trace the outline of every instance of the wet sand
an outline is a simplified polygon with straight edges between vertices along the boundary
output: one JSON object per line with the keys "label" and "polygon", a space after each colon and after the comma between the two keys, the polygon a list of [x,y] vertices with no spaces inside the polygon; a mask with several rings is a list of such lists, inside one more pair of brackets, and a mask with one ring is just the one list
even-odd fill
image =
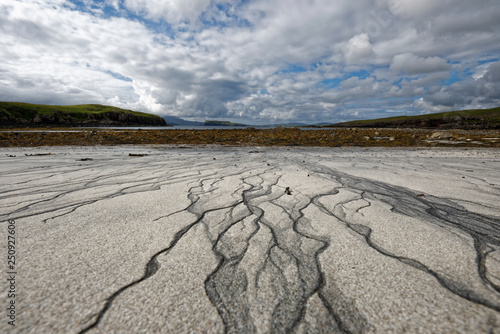
{"label": "wet sand", "polygon": [[[5,314],[7,295],[2,293],[1,333],[121,333],[222,332],[375,333],[497,333],[500,329],[500,150],[489,149],[298,148],[149,145],[145,146],[119,146],[12,148],[0,148],[1,192],[0,221],[2,257],[7,253],[7,220],[15,220],[17,241],[16,328],[9,326]],[[9,290],[7,279],[1,279],[1,292]]]}

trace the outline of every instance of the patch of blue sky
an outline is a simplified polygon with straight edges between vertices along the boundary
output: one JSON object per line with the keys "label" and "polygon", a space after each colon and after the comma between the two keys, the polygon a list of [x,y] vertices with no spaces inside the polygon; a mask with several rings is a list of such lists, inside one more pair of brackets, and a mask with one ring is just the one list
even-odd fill
{"label": "patch of blue sky", "polygon": [[108,70],[106,73],[117,79],[128,82],[132,82],[133,81],[132,79],[122,75],[118,73],[113,72]]}
{"label": "patch of blue sky", "polygon": [[468,77],[472,76],[475,72],[469,68],[467,68],[463,70],[463,72],[464,76]]}
{"label": "patch of blue sky", "polygon": [[360,79],[365,79],[369,77],[370,76],[370,72],[366,70],[361,70],[359,71],[349,72],[344,74],[341,78],[335,78],[322,80],[322,81],[318,83],[321,88],[332,89],[337,88],[341,83],[342,82],[350,78],[355,77],[359,78]]}
{"label": "patch of blue sky", "polygon": [[309,70],[305,67],[297,64],[289,64],[287,63],[284,67],[279,73],[294,73],[305,72]]}
{"label": "patch of blue sky", "polygon": [[342,106],[347,109],[354,109],[352,108],[358,109],[359,107],[359,105],[350,104],[346,104]]}
{"label": "patch of blue sky", "polygon": [[313,70],[322,70],[324,66],[333,65],[327,61],[328,55],[323,55],[319,60],[315,62],[310,65],[312,71]]}
{"label": "patch of blue sky", "polygon": [[398,87],[398,88],[402,88],[401,82],[402,83],[404,79],[402,78],[401,78],[397,80],[392,83],[392,85]]}
{"label": "patch of blue sky", "polygon": [[153,33],[165,35],[173,39],[176,37],[176,32],[170,24],[164,20],[158,21],[147,20],[140,16],[132,13],[129,13],[127,18],[141,23],[150,31],[155,32]]}
{"label": "patch of blue sky", "polygon": [[267,89],[261,89],[259,90],[255,90],[250,92],[251,95],[271,95],[268,91]]}
{"label": "patch of blue sky", "polygon": [[[200,17],[200,21],[204,26],[205,28],[218,27],[222,28],[231,27],[250,27],[251,25],[249,21],[237,15],[239,7],[248,1],[241,1],[237,3],[218,3],[214,5],[213,9],[204,12]],[[216,14],[219,14],[222,19],[217,19],[217,15],[209,15],[214,13],[214,10]]]}
{"label": "patch of blue sky", "polygon": [[496,57],[495,58],[491,58],[482,60],[479,60],[478,63],[480,65],[488,63],[496,62],[500,61],[500,58]]}
{"label": "patch of blue sky", "polygon": [[445,86],[450,86],[455,83],[463,80],[463,73],[459,71],[451,71],[450,74],[449,78],[440,81]]}
{"label": "patch of blue sky", "polygon": [[370,76],[370,72],[369,72],[366,70],[361,70],[359,71],[351,72],[347,73],[344,77],[346,79],[353,77],[357,77],[360,79],[365,79]]}
{"label": "patch of blue sky", "polygon": [[320,86],[324,88],[331,89],[338,87],[340,84],[344,79],[340,78],[335,78],[331,79],[327,79],[320,82]]}
{"label": "patch of blue sky", "polygon": [[62,3],[62,6],[75,10],[86,12],[88,11],[88,7],[86,3],[84,1],[72,0],[67,0],[67,3]]}
{"label": "patch of blue sky", "polygon": [[325,54],[317,58],[309,64],[309,69],[312,71],[326,72],[327,71],[332,67],[338,67],[338,64],[332,63],[329,59],[330,55],[329,54]]}
{"label": "patch of blue sky", "polygon": [[425,75],[421,74],[414,74],[412,75],[406,76],[399,79],[394,82],[398,82],[401,87],[401,83],[407,84],[408,83],[419,80],[425,77]]}
{"label": "patch of blue sky", "polygon": [[105,1],[101,0],[96,0],[89,2],[85,1],[73,0],[66,1],[72,5],[63,4],[64,7],[74,10],[82,12],[91,13],[89,14],[95,15],[98,10],[104,18],[106,18],[118,16],[118,12],[113,6],[109,6]]}

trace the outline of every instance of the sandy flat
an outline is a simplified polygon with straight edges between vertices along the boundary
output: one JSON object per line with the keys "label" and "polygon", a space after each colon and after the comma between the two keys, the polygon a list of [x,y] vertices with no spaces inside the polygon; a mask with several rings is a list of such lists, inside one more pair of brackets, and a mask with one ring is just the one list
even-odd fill
{"label": "sandy flat", "polygon": [[500,151],[495,149],[443,149],[319,148],[122,146],[110,147],[0,148],[0,226],[2,259],[6,268],[8,220],[16,221],[16,327],[9,325],[6,310],[9,281],[2,279],[0,333],[242,333],[296,332],[306,333],[500,333]]}

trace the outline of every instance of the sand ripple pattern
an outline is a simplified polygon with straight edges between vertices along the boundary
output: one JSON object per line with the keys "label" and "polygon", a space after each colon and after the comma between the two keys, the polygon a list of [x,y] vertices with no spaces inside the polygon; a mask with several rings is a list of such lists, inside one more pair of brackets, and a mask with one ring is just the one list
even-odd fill
{"label": "sand ripple pattern", "polygon": [[[103,148],[90,154],[86,148],[67,153],[61,149],[52,155],[20,157],[4,166],[1,213],[2,223],[11,218],[26,226],[27,264],[37,256],[37,248],[53,239],[85,232],[108,223],[95,217],[84,231],[85,213],[107,210],[107,217],[120,215],[121,223],[109,223],[110,238],[122,239],[115,244],[99,244],[108,256],[100,266],[88,264],[85,270],[68,264],[65,276],[53,277],[42,264],[26,271],[26,289],[32,297],[20,300],[26,311],[18,332],[77,332],[81,333],[201,331],[235,333],[310,333],[466,332],[495,333],[500,332],[500,224],[498,204],[498,158],[484,154],[484,164],[476,158],[448,157],[438,152],[431,166],[428,152],[407,154],[404,162],[400,163],[403,153],[380,150],[375,152],[319,149],[290,150],[234,148],[220,149],[134,149],[145,156],[122,153]],[[35,277],[50,277],[56,287],[70,286],[66,295],[57,297]],[[140,235],[144,250],[125,227],[128,220],[136,222],[152,241]],[[57,318],[44,311],[47,301],[64,303],[66,315]],[[438,185],[456,177],[458,189],[469,189],[456,196]],[[53,248],[65,263],[71,263],[69,246],[61,243]],[[90,248],[82,247],[78,252],[77,263],[92,261]],[[92,272],[102,278],[101,282],[81,281]],[[134,202],[145,198],[141,215]],[[413,182],[407,178],[421,178],[421,190]],[[124,258],[121,270],[114,265]],[[392,153],[392,160],[380,159]],[[81,299],[71,297],[80,291]],[[139,300],[143,309],[133,305]],[[98,284],[107,286],[99,291]]]}

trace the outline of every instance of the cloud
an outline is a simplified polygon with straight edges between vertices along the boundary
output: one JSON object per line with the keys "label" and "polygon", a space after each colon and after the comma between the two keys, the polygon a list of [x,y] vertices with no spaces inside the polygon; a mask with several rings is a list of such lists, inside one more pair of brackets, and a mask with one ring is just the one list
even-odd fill
{"label": "cloud", "polygon": [[359,60],[362,60],[374,56],[374,52],[371,43],[370,43],[368,34],[364,33],[352,37],[347,44],[344,48],[344,53],[347,63],[355,63]]}
{"label": "cloud", "polygon": [[499,83],[500,25],[500,4],[495,0],[481,0],[473,3],[463,0],[424,1],[402,0],[354,1],[340,0],[238,0],[148,1],[144,0],[68,1],[61,0],[25,1],[5,0],[0,6],[0,99],[53,104],[102,103],[165,115],[173,115],[200,120],[218,118],[254,123],[290,121],[315,122],[346,120],[351,118],[440,111],[444,109],[485,108],[500,105]]}
{"label": "cloud", "polygon": [[500,62],[495,62],[490,65],[487,72],[484,74],[482,78],[483,78],[487,81],[493,83],[499,83],[500,81]]}
{"label": "cloud", "polygon": [[445,59],[438,57],[419,57],[413,54],[409,53],[403,53],[395,56],[390,66],[391,70],[398,72],[403,72],[410,75],[415,74],[427,73],[443,71],[449,70],[450,66]]}

